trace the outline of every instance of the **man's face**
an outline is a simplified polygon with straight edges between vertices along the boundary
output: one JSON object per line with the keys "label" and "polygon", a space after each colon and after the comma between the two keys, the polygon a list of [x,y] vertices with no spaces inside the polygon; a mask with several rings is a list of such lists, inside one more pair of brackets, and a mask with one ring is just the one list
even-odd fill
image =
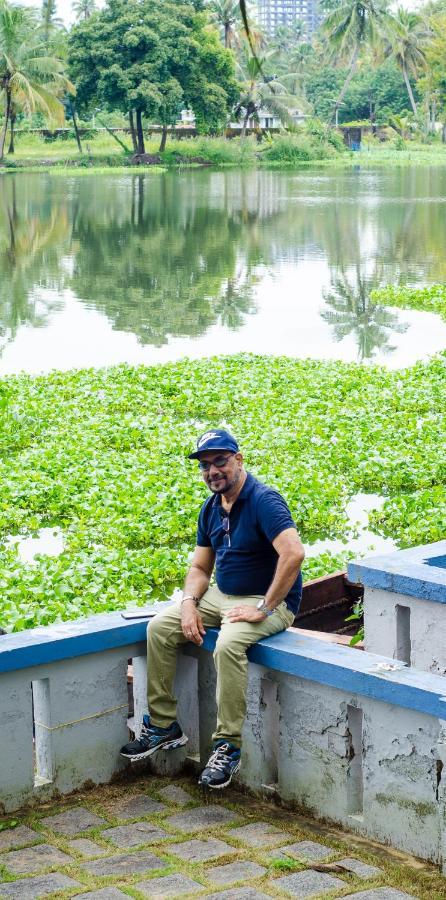
{"label": "man's face", "polygon": [[200,455],[199,466],[203,479],[210,490],[216,494],[226,494],[238,484],[242,473],[243,463],[243,458],[241,453],[231,453],[225,450],[204,452]]}

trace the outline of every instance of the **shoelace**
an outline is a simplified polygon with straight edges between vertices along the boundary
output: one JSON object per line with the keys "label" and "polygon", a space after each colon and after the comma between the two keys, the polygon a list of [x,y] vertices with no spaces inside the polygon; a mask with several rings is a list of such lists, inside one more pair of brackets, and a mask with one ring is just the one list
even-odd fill
{"label": "shoelace", "polygon": [[150,720],[147,725],[143,720],[143,725],[142,723],[140,738],[144,737],[149,738],[152,736],[158,736],[159,732],[157,731],[155,726],[151,725]]}
{"label": "shoelace", "polygon": [[207,764],[206,768],[210,768],[219,771],[224,771],[225,766],[228,761],[228,759],[231,755],[230,749],[228,744],[222,744],[212,753]]}

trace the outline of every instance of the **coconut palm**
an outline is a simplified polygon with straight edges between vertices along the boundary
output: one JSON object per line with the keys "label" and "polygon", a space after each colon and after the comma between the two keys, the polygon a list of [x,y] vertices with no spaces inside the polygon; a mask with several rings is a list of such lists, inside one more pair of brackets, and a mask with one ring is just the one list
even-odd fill
{"label": "coconut palm", "polygon": [[246,42],[237,65],[240,87],[240,99],[235,111],[236,116],[243,116],[243,123],[241,137],[245,136],[250,117],[258,121],[260,108],[265,107],[273,114],[278,117],[283,124],[294,125],[290,110],[296,107],[297,96],[291,94],[286,85],[287,81],[294,82],[299,78],[298,73],[289,73],[279,80],[273,75],[265,75],[265,68],[274,51],[270,51],[262,56],[253,56],[249,47]]}
{"label": "coconut palm", "polygon": [[74,93],[74,88],[63,73],[64,65],[61,60],[47,55],[34,13],[28,8],[11,5],[4,0],[0,0],[0,96],[3,100],[4,108],[4,121],[0,136],[0,161],[3,157],[6,134],[12,110],[20,111],[28,115],[40,110],[45,117],[58,123],[62,123],[64,119],[64,109],[57,95],[69,91]]}
{"label": "coconut palm", "polygon": [[417,76],[421,69],[426,69],[426,57],[424,49],[431,37],[431,32],[422,17],[415,12],[411,12],[399,7],[394,16],[393,26],[388,33],[387,47],[385,52],[387,56],[392,56],[402,72],[413,113],[417,115],[417,108],[410,80],[410,74]]}
{"label": "coconut palm", "polygon": [[57,7],[56,0],[42,0],[41,17],[45,45],[48,44],[51,34],[56,29],[63,28],[63,22],[57,15]]}
{"label": "coconut palm", "polygon": [[[224,37],[224,44],[226,48],[230,48],[234,46],[236,30],[236,25],[241,22],[241,14],[239,0],[211,0],[209,5],[213,22],[223,31]],[[85,0],[80,1],[85,3]]]}
{"label": "coconut palm", "polygon": [[94,13],[97,8],[95,0],[76,0],[72,4],[72,8],[76,16],[76,20],[79,21],[83,20],[86,21]]}
{"label": "coconut palm", "polygon": [[339,94],[335,102],[332,119],[338,123],[338,111],[352,77],[356,69],[361,50],[367,46],[375,46],[391,28],[392,20],[387,8],[388,0],[341,0],[340,4],[333,12],[328,15],[323,24],[321,30],[327,41],[332,56],[342,61],[348,58],[348,69],[346,78]]}

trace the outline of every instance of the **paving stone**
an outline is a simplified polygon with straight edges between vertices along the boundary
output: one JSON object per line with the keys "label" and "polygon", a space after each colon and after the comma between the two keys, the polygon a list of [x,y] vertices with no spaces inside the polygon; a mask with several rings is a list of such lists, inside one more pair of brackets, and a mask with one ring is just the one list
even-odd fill
{"label": "paving stone", "polygon": [[181,831],[185,831],[190,833],[199,831],[216,825],[225,824],[232,821],[237,818],[237,814],[223,807],[214,805],[198,807],[170,817],[165,820],[172,828]]}
{"label": "paving stone", "polygon": [[184,806],[195,799],[186,791],[182,787],[171,784],[157,792],[166,800],[179,806]]}
{"label": "paving stone", "polygon": [[359,877],[365,879],[374,877],[383,873],[383,869],[361,862],[363,861],[353,858],[344,858],[340,860],[336,860],[336,864],[344,869],[353,873]]}
{"label": "paving stone", "polygon": [[82,807],[76,807],[65,812],[52,816],[41,819],[42,824],[56,832],[69,836],[74,836],[84,831],[100,825],[107,824],[106,820],[91,812],[87,809]]}
{"label": "paving stone", "polygon": [[129,900],[129,895],[114,887],[107,887],[96,891],[76,895],[76,900],[123,900]]}
{"label": "paving stone", "polygon": [[153,843],[170,837],[165,831],[150,823],[143,821],[127,825],[115,827],[102,832],[101,836],[110,841],[116,846],[122,848],[128,848],[143,844]]}
{"label": "paving stone", "polygon": [[273,882],[275,888],[279,888],[292,897],[307,897],[327,893],[335,889],[342,889],[346,887],[346,883],[340,879],[324,873],[320,873],[310,869],[288,875],[278,879]]}
{"label": "paving stone", "polygon": [[336,851],[328,847],[312,841],[302,841],[280,848],[287,856],[301,860],[314,862],[324,860],[333,855]]}
{"label": "paving stone", "polygon": [[166,805],[158,801],[154,800],[145,794],[140,794],[121,802],[114,804],[111,810],[115,817],[121,819],[129,819],[156,814],[164,811],[167,809]]}
{"label": "paving stone", "polygon": [[20,826],[15,828],[6,830],[0,832],[0,851],[9,850],[16,848],[25,846],[32,843],[43,840],[42,835],[31,829],[26,826]]}
{"label": "paving stone", "polygon": [[264,867],[252,862],[246,861],[241,861],[218,866],[211,867],[206,870],[206,877],[217,884],[222,885],[229,884],[238,881],[245,880],[263,875],[267,871]]}
{"label": "paving stone", "polygon": [[58,849],[48,844],[41,844],[34,847],[17,850],[9,852],[2,858],[2,862],[11,874],[27,874],[40,871],[44,869],[57,865],[65,865],[73,862],[72,858]]}
{"label": "paving stone", "polygon": [[99,859],[91,862],[81,863],[80,868],[95,876],[108,876],[126,874],[137,874],[160,868],[165,868],[167,864],[151,853],[146,851],[140,851],[132,854],[121,854],[110,857],[106,859]]}
{"label": "paving stone", "polygon": [[379,888],[366,890],[358,893],[350,894],[344,897],[343,900],[418,900],[415,896],[400,891],[396,889],[384,886]]}
{"label": "paving stone", "polygon": [[221,892],[204,895],[203,900],[271,900],[271,896],[250,887],[238,887],[240,888],[231,889]]}
{"label": "paving stone", "polygon": [[103,856],[108,854],[110,850],[105,848],[90,840],[86,839],[76,839],[69,842],[69,848],[81,853],[85,856],[93,857],[94,856]]}
{"label": "paving stone", "polygon": [[18,898],[18,900],[34,900],[52,893],[70,888],[76,888],[83,887],[78,882],[60,873],[56,872],[51,874],[0,884],[0,897],[7,897]]}
{"label": "paving stone", "polygon": [[189,862],[200,862],[224,855],[237,853],[237,850],[221,840],[215,839],[202,840],[192,839],[179,844],[170,844],[168,848],[169,853]]}
{"label": "paving stone", "polygon": [[228,834],[251,847],[258,848],[268,847],[286,842],[292,838],[291,834],[285,832],[266,822],[258,822],[231,829]]}
{"label": "paving stone", "polygon": [[203,885],[184,875],[175,873],[168,876],[153,879],[139,883],[134,886],[144,895],[152,898],[163,898],[176,896],[177,897],[186,894],[202,892]]}

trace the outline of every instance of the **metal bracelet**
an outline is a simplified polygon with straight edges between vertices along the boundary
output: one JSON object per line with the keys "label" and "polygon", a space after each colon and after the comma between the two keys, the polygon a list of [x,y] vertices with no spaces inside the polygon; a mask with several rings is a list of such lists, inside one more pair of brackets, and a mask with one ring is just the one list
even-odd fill
{"label": "metal bracelet", "polygon": [[181,601],[181,605],[187,600],[193,600],[196,606],[198,606],[199,600],[199,598],[194,595],[186,595],[184,596],[183,596]]}

